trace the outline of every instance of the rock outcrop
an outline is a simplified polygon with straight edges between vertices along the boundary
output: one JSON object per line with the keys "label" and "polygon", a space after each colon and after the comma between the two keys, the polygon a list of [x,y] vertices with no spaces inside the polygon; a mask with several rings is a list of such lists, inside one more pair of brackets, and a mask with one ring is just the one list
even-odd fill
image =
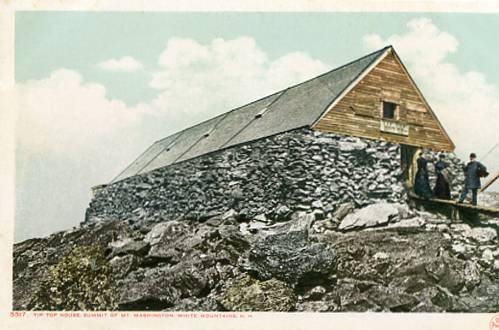
{"label": "rock outcrop", "polygon": [[[312,311],[473,312],[495,312],[499,307],[499,268],[499,246],[496,227],[477,227],[462,223],[454,223],[443,217],[410,209],[406,206],[382,202],[367,207],[396,210],[388,213],[388,221],[377,222],[375,227],[361,226],[344,230],[334,226],[334,219],[317,220],[313,212],[296,212],[274,223],[268,223],[230,211],[204,220],[180,219],[154,224],[117,221],[95,223],[72,231],[57,233],[42,239],[35,239],[16,244],[14,252],[14,309],[21,310],[35,307],[34,299],[46,286],[47,273],[78,246],[97,246],[103,251],[108,264],[100,267],[110,267],[112,276],[104,281],[113,285],[111,289],[116,295],[109,309],[132,310],[207,311],[241,310],[266,311]],[[344,220],[364,210],[351,210]]]}
{"label": "rock outcrop", "polygon": [[[406,204],[398,146],[383,142],[316,132],[306,129],[300,129],[225,150],[116,182],[97,192],[80,227],[41,238],[24,241],[14,246],[14,310],[43,308],[68,310],[77,308],[92,309],[187,311],[322,311],[339,312],[362,311],[423,312],[496,312],[499,308],[499,264],[498,219],[490,219],[486,222],[454,222],[442,215],[411,208]],[[51,299],[40,300],[48,292],[66,292],[64,281],[50,282],[54,274],[63,274],[75,254],[86,260],[98,260],[91,256],[81,255],[82,251],[94,251],[100,262],[85,264],[83,278],[72,277],[71,296],[95,297],[100,288],[88,284],[91,273],[99,277],[109,295],[97,304],[88,303],[81,306],[58,299],[56,306],[49,306]],[[454,191],[462,183],[461,162],[452,154],[447,158],[453,173]]]}

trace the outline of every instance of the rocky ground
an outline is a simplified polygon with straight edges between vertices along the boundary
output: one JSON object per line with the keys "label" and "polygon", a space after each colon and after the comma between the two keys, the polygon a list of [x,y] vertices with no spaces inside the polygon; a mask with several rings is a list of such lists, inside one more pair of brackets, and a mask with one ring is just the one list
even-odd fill
{"label": "rocky ground", "polygon": [[[200,311],[327,311],[336,312],[359,311],[426,312],[497,312],[499,308],[499,262],[498,219],[489,219],[480,223],[453,222],[445,217],[410,208],[404,204],[382,201],[356,209],[354,203],[342,203],[328,218],[313,210],[286,212],[277,218],[249,217],[232,209],[219,214],[211,214],[194,219],[179,218],[167,221],[109,221],[89,224],[71,231],[60,232],[44,238],[28,240],[14,245],[14,309],[73,309],[60,302],[58,306],[47,305],[47,296],[71,294],[84,300],[95,295],[95,290],[103,290],[113,297],[102,297],[102,304],[82,304],[83,308],[94,309]],[[98,247],[102,251],[103,261],[93,254],[83,258],[80,254],[82,278],[91,278],[90,274],[99,274],[99,282],[90,286],[78,277],[68,275],[63,265],[76,263],[67,261],[74,248],[82,246]],[[57,277],[61,283],[52,282]]]}
{"label": "rocky ground", "polygon": [[494,208],[498,208],[499,210],[499,192],[486,192],[488,193],[484,193],[478,194],[478,204]]}

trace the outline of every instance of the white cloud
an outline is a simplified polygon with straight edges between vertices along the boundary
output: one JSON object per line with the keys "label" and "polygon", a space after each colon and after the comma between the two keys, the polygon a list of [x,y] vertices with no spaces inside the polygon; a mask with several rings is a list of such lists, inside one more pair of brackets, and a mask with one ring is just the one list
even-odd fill
{"label": "white cloud", "polygon": [[120,101],[107,99],[105,87],[94,83],[85,83],[80,74],[72,70],[60,69],[43,79],[27,81],[18,85],[18,119],[16,129],[17,140],[16,163],[16,198],[18,206],[16,210],[16,238],[24,238],[48,233],[73,226],[82,220],[88,202],[90,187],[96,184],[106,182],[129,162],[131,157],[139,153],[146,143],[139,135],[140,114],[134,108],[130,108]]}
{"label": "white cloud", "polygon": [[268,55],[257,45],[254,39],[247,37],[240,37],[232,40],[214,39],[208,44],[201,44],[192,39],[178,38],[172,38],[168,42],[158,61],[160,70],[154,73],[150,86],[160,91],[159,96],[152,102],[152,106],[159,112],[174,111],[178,113],[179,124],[204,119],[232,108],[254,100],[329,70],[329,66],[301,52],[290,53],[274,60],[269,59]]}
{"label": "white cloud", "polygon": [[[425,18],[413,19],[406,24],[408,29],[405,33],[393,35],[385,39],[373,34],[364,36],[364,43],[370,49],[374,50],[389,44],[393,45],[435,112],[456,144],[456,150],[463,159],[467,159],[467,155],[471,152],[476,152],[479,158],[499,141],[499,87],[489,82],[485,74],[475,71],[462,72],[456,65],[449,61],[448,56],[458,50],[459,42],[455,37],[448,33],[439,29],[430,19]],[[485,160],[491,169],[499,170],[499,149],[493,154],[489,155]]]}
{"label": "white cloud", "polygon": [[110,59],[99,63],[97,66],[103,70],[110,71],[132,72],[142,69],[142,64],[138,61],[130,56],[126,56],[119,59]]}
{"label": "white cloud", "polygon": [[154,100],[131,107],[120,101],[108,99],[104,85],[86,82],[78,72],[60,68],[44,79],[27,81],[18,85],[19,117],[17,124],[17,201],[17,238],[46,234],[75,225],[83,219],[84,212],[89,200],[89,190],[91,186],[109,181],[122,170],[153,141],[180,129],[313,76],[327,70],[328,66],[304,53],[290,53],[272,61],[252,38],[239,38],[232,40],[215,39],[205,46],[191,39],[171,38],[158,58],[159,71],[154,73],[151,85],[158,89],[158,95]]}
{"label": "white cloud", "polygon": [[64,152],[70,147],[79,150],[87,149],[92,143],[104,140],[113,135],[114,130],[121,130],[137,120],[138,113],[129,108],[122,101],[106,99],[106,87],[95,83],[84,83],[80,74],[76,71],[65,69],[55,70],[48,78],[37,80],[31,80],[18,86],[19,109],[18,134],[20,141],[24,145],[37,150],[49,150],[53,152]]}

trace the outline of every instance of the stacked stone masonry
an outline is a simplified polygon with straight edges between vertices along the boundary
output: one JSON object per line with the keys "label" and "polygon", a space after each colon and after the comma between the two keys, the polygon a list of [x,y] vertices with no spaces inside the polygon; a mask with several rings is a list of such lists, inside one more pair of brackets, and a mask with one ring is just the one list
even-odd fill
{"label": "stacked stone masonry", "polygon": [[294,211],[314,212],[318,218],[330,217],[338,206],[349,201],[360,207],[371,204],[379,200],[400,201],[403,197],[402,171],[400,167],[400,146],[385,142],[323,133],[304,128],[288,132],[224,150],[119,181],[98,192],[87,209],[86,222],[93,222],[105,220],[142,220],[155,222],[183,218],[194,219],[218,214],[233,209],[241,216],[254,217],[276,220],[281,216]]}

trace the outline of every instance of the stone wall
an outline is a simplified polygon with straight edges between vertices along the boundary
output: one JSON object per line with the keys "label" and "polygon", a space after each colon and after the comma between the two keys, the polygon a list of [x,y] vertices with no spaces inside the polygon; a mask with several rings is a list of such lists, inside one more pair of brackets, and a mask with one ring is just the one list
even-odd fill
{"label": "stone wall", "polygon": [[296,211],[313,212],[317,218],[329,218],[342,203],[352,202],[355,207],[362,207],[380,200],[396,202],[403,198],[402,173],[399,162],[400,146],[390,143],[318,132],[303,128],[260,140],[251,143],[234,147],[117,182],[96,193],[87,210],[85,222],[90,223],[103,220],[120,220],[156,222],[181,218],[193,219],[206,218],[232,209],[241,217],[257,218],[263,221],[275,221]]}
{"label": "stone wall", "polygon": [[[448,170],[451,190],[451,194],[453,199],[457,199],[463,187],[465,178],[463,168],[465,163],[453,153],[446,153],[445,156],[444,161],[448,166]],[[436,177],[434,165],[439,159],[439,153],[430,151],[426,151],[423,155],[428,161],[428,168],[430,183],[431,187],[434,187],[436,181]]]}

